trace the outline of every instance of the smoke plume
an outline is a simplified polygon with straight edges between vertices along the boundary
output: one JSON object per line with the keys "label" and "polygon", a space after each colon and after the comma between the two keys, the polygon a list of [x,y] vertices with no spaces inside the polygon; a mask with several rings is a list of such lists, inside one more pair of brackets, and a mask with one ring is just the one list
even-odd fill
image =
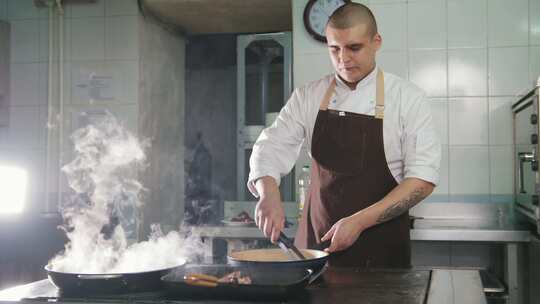
{"label": "smoke plume", "polygon": [[141,142],[118,122],[109,112],[104,118],[74,132],[72,139],[74,143],[75,156],[72,162],[62,167],[74,196],[63,208],[62,212],[65,222],[64,229],[69,240],[64,251],[49,261],[49,266],[56,271],[78,273],[118,273],[148,271],[176,266],[186,258],[204,249],[201,243],[195,238],[187,237],[174,230],[165,235],[158,225],[153,225],[151,234],[148,241],[128,245],[125,228],[110,221],[111,217],[120,215],[114,213],[124,207],[141,207],[140,193],[145,190],[137,178],[137,173],[145,161],[145,150],[149,146],[147,141]]}

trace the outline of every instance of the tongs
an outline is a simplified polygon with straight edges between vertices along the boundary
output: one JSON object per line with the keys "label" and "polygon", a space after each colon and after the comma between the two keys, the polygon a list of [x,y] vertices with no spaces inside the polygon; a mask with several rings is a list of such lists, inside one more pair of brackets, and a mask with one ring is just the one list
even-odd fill
{"label": "tongs", "polygon": [[306,260],[306,258],[300,251],[293,243],[283,232],[280,232],[280,234],[278,238],[278,244],[280,248],[284,251],[290,256],[296,260]]}

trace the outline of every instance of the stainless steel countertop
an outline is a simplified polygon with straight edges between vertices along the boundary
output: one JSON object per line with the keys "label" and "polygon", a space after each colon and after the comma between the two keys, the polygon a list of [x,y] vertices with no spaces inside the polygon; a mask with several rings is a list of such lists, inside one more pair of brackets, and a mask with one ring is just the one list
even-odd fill
{"label": "stainless steel countertop", "polygon": [[[488,242],[529,242],[531,238],[531,228],[523,224],[516,222],[511,218],[489,219],[415,219],[412,228],[410,232],[411,240],[416,241],[465,241]],[[197,227],[191,227],[193,233],[202,237],[220,238],[229,239],[261,239],[265,237],[260,230],[256,227],[202,226]],[[297,228],[289,228],[284,231],[287,236],[294,237]]]}
{"label": "stainless steel countertop", "polygon": [[493,220],[477,219],[416,219],[410,232],[411,240],[422,241],[466,241],[489,242],[529,242],[531,237],[531,228],[523,224],[515,222],[510,218],[502,218]]}

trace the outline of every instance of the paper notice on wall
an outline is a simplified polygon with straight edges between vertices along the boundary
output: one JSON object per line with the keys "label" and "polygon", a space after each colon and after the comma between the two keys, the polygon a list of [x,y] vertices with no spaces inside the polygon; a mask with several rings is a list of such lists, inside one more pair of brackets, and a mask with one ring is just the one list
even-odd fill
{"label": "paper notice on wall", "polygon": [[80,71],[74,85],[74,93],[77,99],[81,100],[96,101],[110,101],[116,99],[116,92],[118,87],[116,78],[110,74],[84,71]]}
{"label": "paper notice on wall", "polygon": [[114,78],[110,75],[104,75],[92,74],[89,79],[89,98],[96,100],[110,100],[115,99],[114,88],[116,87],[114,83]]}
{"label": "paper notice on wall", "polygon": [[101,108],[96,108],[94,109],[85,109],[78,112],[76,111],[73,112],[73,127],[72,132],[78,129],[83,128],[91,124],[95,125],[103,121],[107,116],[108,110]]}

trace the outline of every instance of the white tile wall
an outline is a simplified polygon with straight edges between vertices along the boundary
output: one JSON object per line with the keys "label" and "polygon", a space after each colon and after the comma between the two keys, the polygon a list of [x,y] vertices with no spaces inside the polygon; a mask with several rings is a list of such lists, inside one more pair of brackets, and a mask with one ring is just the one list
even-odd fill
{"label": "white tile wall", "polygon": [[530,60],[530,64],[531,76],[530,74],[531,83],[533,84],[540,80],[540,47],[530,47],[529,52]]}
{"label": "white tile wall", "polygon": [[[388,71],[413,81],[423,88],[433,97],[444,97],[440,100],[431,102],[439,133],[447,127],[447,156],[448,164],[446,170],[443,159],[440,193],[463,194],[505,193],[507,181],[498,181],[494,175],[494,157],[503,153],[508,141],[503,97],[509,98],[531,87],[531,81],[540,71],[540,0],[506,0],[409,0],[356,0],[373,7],[383,35],[383,48],[377,61]],[[120,103],[135,104],[137,97],[130,93],[138,79],[138,72],[134,67],[138,54],[133,53],[134,26],[114,22],[124,18],[108,18],[104,16],[131,16],[137,13],[136,0],[101,0],[96,4],[67,5],[65,26],[66,79],[71,79],[71,60],[101,62],[106,59],[116,59],[109,64],[116,73],[122,74],[119,87]],[[0,19],[10,19],[15,26],[12,33],[18,38],[12,45],[13,63],[32,63],[47,60],[47,10],[34,8],[32,0],[0,0]],[[311,39],[304,30],[301,16],[307,0],[293,0],[294,84],[298,86],[333,71],[325,46]],[[28,92],[23,92],[17,83],[13,84],[19,95],[17,99],[22,105],[10,109],[17,119],[9,129],[9,142],[17,146],[39,146],[41,124],[38,119],[45,109],[40,97],[45,90],[44,65],[40,64],[37,89],[28,87]],[[473,180],[478,184],[463,182],[460,174],[474,167]],[[456,114],[470,107],[482,113],[480,119],[467,113]],[[118,45],[113,36],[133,37]],[[444,98],[449,97],[476,96],[480,98],[451,98],[447,104]],[[35,82],[35,75],[30,75],[24,82]],[[480,74],[485,73],[477,77],[472,77],[468,69]],[[65,101],[69,104],[71,94],[67,93]],[[473,155],[472,161],[464,156]],[[487,89],[482,83],[488,83]]]}
{"label": "white tile wall", "polygon": [[449,153],[449,165],[450,169],[449,176],[449,187],[451,195],[476,194],[483,194],[490,193],[490,168],[488,148],[487,146],[451,146]]}
{"label": "white tile wall", "polygon": [[441,154],[440,174],[440,178],[439,183],[435,189],[433,194],[434,194],[438,197],[449,194],[449,170],[450,172],[449,163],[449,145],[442,145]]}
{"label": "white tile wall", "polygon": [[[39,34],[38,47],[38,61],[48,61],[49,49],[49,20],[47,19],[39,19],[39,31],[38,36]],[[53,41],[53,46],[55,46],[55,44]],[[54,55],[56,51],[53,51]]]}
{"label": "white tile wall", "polygon": [[530,28],[529,32],[530,38],[530,44],[535,45],[540,45],[540,1],[538,0],[530,0],[529,9],[529,16]]}
{"label": "white tile wall", "polygon": [[0,0],[0,20],[7,20],[8,13],[7,4],[7,0]]}
{"label": "white tile wall", "polygon": [[491,194],[507,194],[513,192],[513,175],[514,177],[513,168],[513,147],[509,145],[504,146],[491,146],[489,149],[490,157],[491,179]]}
{"label": "white tile wall", "polygon": [[10,107],[9,146],[19,148],[41,148],[42,139],[40,135],[39,114],[39,107]]}
{"label": "white tile wall", "polygon": [[11,106],[25,106],[32,105],[36,106],[41,104],[44,100],[40,98],[39,85],[39,63],[15,63],[10,65],[10,90],[11,94],[10,103]]}
{"label": "white tile wall", "polygon": [[10,62],[33,62],[38,60],[39,52],[39,19],[27,19],[23,20],[18,20],[10,21],[11,27],[10,40],[11,45]]}
{"label": "white tile wall", "polygon": [[[38,87],[37,91],[39,96],[38,97],[39,101],[38,104],[46,106],[48,102],[48,84],[49,80],[48,73],[49,75],[48,66],[48,62],[40,62],[38,65]],[[58,65],[57,63],[53,63],[54,72],[54,75],[58,75]]]}
{"label": "white tile wall", "polygon": [[[12,26],[11,37],[11,86],[12,100],[10,110],[10,126],[0,131],[0,157],[8,155],[20,155],[17,159],[11,157],[12,161],[28,165],[32,179],[32,198],[42,202],[43,194],[35,194],[43,190],[45,175],[44,160],[47,131],[48,49],[48,10],[35,8],[32,0],[0,0],[0,19],[10,20]],[[138,68],[138,10],[136,0],[99,0],[97,4],[69,4],[65,6],[64,33],[64,72],[65,78],[64,85],[65,109],[66,117],[70,117],[72,67],[93,64],[116,79],[116,98],[110,110],[124,120],[131,130],[137,130]],[[70,132],[70,120],[64,120],[66,128],[64,140],[68,148]],[[58,85],[58,63],[54,63],[54,86]],[[53,92],[53,100],[58,101],[57,93]]]}
{"label": "white tile wall", "polygon": [[117,16],[115,17],[109,17],[105,18],[105,59],[138,59],[138,16]]}
{"label": "white tile wall", "polygon": [[489,48],[489,96],[499,96],[503,95],[510,96],[521,94],[531,89],[532,87],[529,81],[528,47],[506,47],[502,48]]}
{"label": "white tile wall", "polygon": [[119,81],[119,88],[117,102],[121,104],[132,104],[138,102],[138,94],[137,94],[139,82],[139,62],[135,60],[123,60],[121,61],[110,61],[108,68],[118,77]]}
{"label": "white tile wall", "polygon": [[452,49],[448,51],[448,66],[449,88],[449,96],[487,96],[487,49],[483,48],[478,49]]}
{"label": "white tile wall", "polygon": [[79,18],[71,20],[71,28],[70,32],[71,38],[71,60],[105,60],[105,25],[104,18],[93,18]]}
{"label": "white tile wall", "polygon": [[43,17],[47,13],[45,8],[40,9],[35,6],[33,0],[8,0],[7,3],[8,13],[8,17],[10,20],[23,19],[29,19]]}
{"label": "white tile wall", "polygon": [[[377,56],[377,62],[383,69],[416,83],[428,93],[436,130],[441,136],[444,152],[441,173],[441,184],[435,192],[438,199],[449,193],[449,199],[464,199],[468,197],[490,197],[490,193],[497,195],[507,195],[512,193],[511,182],[498,176],[508,164],[495,168],[499,162],[508,157],[508,147],[512,144],[510,106],[517,96],[529,90],[540,74],[540,0],[436,0],[368,0],[360,1],[372,8],[379,24],[384,46]],[[318,77],[321,72],[311,74],[313,63],[325,60],[324,47],[309,37],[303,28],[302,13],[307,0],[295,0],[293,10],[294,68],[295,87]],[[324,72],[331,71],[331,64],[324,66]],[[405,38],[401,39],[403,28],[407,30]]]}
{"label": "white tile wall", "polygon": [[63,24],[64,22],[64,61],[68,61],[68,62],[72,60],[71,54],[72,46],[72,30],[71,32],[72,26],[72,20],[74,19],[66,18],[65,18]]}
{"label": "white tile wall", "polygon": [[511,106],[515,99],[511,97],[489,97],[489,132],[490,130],[489,141],[490,145],[509,145],[513,144],[512,133],[512,117]]}
{"label": "white tile wall", "polygon": [[[48,89],[48,62],[39,62],[39,98],[43,100],[38,103],[40,104],[47,105]],[[70,82],[71,62],[64,62],[64,104],[70,104],[70,94],[71,90],[70,86],[71,80]],[[54,87],[58,86],[58,81],[59,73],[58,68],[58,63],[53,63],[53,85]],[[57,90],[53,90],[53,100],[58,100],[59,98]]]}
{"label": "white tile wall", "polygon": [[449,99],[449,141],[451,146],[456,145],[488,145],[488,109],[487,98],[483,97],[467,97],[469,98]]}
{"label": "white tile wall", "polygon": [[415,0],[409,2],[407,6],[408,10],[408,44],[409,48],[446,48],[447,44],[446,17],[446,2],[438,0]]}
{"label": "white tile wall", "polygon": [[487,44],[487,14],[486,10],[487,4],[487,0],[448,0],[448,47],[485,47]]}
{"label": "white tile wall", "polygon": [[430,99],[430,109],[432,114],[433,124],[442,145],[449,145],[449,120],[448,122],[449,114],[449,108],[448,99]]}
{"label": "white tile wall", "polygon": [[[112,2],[109,0],[97,0],[97,3],[85,3],[66,5],[66,16],[70,18],[93,17],[105,17],[105,2]],[[112,1],[118,1],[114,0]]]}
{"label": "white tile wall", "polygon": [[392,73],[406,79],[408,78],[407,51],[404,50],[400,51],[379,51],[377,54],[377,62],[381,67],[384,71]]}
{"label": "white tile wall", "polygon": [[46,151],[47,142],[48,130],[48,107],[47,105],[43,105],[38,107],[38,116],[37,127],[39,131],[38,133],[40,140],[39,149],[45,150]]}
{"label": "white tile wall", "polygon": [[409,72],[410,80],[417,85],[425,90],[430,97],[443,97],[447,96],[447,50],[411,50],[409,53]]}
{"label": "white tile wall", "polygon": [[379,20],[378,27],[379,32],[383,38],[383,41],[381,50],[403,50],[407,48],[406,41],[407,43],[407,16],[406,3],[396,3],[392,4],[372,4],[370,6],[377,20]]}
{"label": "white tile wall", "polygon": [[[300,86],[308,82],[318,79],[327,74],[332,72],[332,64],[327,53],[326,52],[322,53],[307,53],[295,58],[295,65],[294,69],[295,79],[295,86]],[[300,67],[310,66],[310,70],[300,68]]]}
{"label": "white tile wall", "polygon": [[137,15],[138,9],[137,0],[116,0],[112,1],[108,0],[110,1],[105,1],[105,16],[131,15]]}
{"label": "white tile wall", "polygon": [[488,0],[488,42],[489,46],[524,46],[528,45],[528,0],[514,0],[510,1],[506,0]]}
{"label": "white tile wall", "polygon": [[137,133],[138,127],[138,105],[121,105],[114,109],[112,113],[117,117],[122,125],[126,126],[129,131]]}

